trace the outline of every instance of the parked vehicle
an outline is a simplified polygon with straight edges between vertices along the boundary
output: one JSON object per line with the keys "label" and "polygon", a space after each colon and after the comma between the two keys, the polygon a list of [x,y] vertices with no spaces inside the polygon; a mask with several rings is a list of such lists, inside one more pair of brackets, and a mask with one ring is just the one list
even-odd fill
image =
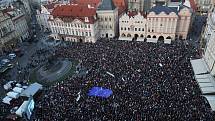
{"label": "parked vehicle", "polygon": [[2,65],[4,65],[10,62],[10,60],[8,59],[2,59],[1,62]]}
{"label": "parked vehicle", "polygon": [[14,67],[14,64],[9,64],[6,66],[10,69]]}
{"label": "parked vehicle", "polygon": [[8,55],[9,57],[9,59],[13,60],[16,56],[16,54],[14,53],[12,53]]}

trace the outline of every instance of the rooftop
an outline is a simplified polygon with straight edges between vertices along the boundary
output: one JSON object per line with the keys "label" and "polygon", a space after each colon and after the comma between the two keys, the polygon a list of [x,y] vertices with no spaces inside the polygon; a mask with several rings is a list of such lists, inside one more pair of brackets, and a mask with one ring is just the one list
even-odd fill
{"label": "rooftop", "polygon": [[112,0],[102,0],[102,3],[99,5],[98,10],[114,10],[116,7],[113,2]]}

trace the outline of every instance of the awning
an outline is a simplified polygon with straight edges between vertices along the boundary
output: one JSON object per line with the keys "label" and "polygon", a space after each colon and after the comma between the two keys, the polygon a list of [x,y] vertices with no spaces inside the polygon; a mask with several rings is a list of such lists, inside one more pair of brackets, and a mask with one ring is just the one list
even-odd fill
{"label": "awning", "polygon": [[153,38],[147,38],[147,42],[157,43],[157,39]]}
{"label": "awning", "polygon": [[166,39],[165,38],[164,43],[169,44],[171,44],[171,39]]}
{"label": "awning", "polygon": [[41,88],[42,90],[42,85],[38,83],[34,83],[32,84],[26,89],[21,93],[21,96],[26,96],[27,97],[34,96]]}
{"label": "awning", "polygon": [[119,40],[123,40],[132,41],[132,37],[119,37],[118,41]]}
{"label": "awning", "polygon": [[203,59],[194,59],[196,60],[191,60],[191,64],[194,72],[196,76],[197,75],[201,74],[205,74],[209,73],[209,69],[208,69],[207,65]]}
{"label": "awning", "polygon": [[205,99],[206,98],[210,105],[213,111],[215,111],[215,95],[204,95]]}
{"label": "awning", "polygon": [[200,75],[197,75],[195,76],[196,80],[198,83],[201,90],[203,94],[209,94],[213,93],[211,94],[215,93],[215,80],[212,75],[208,74],[204,74]]}
{"label": "awning", "polygon": [[137,37],[137,40],[135,41],[144,41],[144,38],[142,37]]}

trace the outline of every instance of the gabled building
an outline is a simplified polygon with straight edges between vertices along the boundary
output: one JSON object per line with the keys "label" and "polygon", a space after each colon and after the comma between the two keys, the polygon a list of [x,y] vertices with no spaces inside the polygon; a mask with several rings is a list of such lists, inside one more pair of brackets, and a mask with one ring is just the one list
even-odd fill
{"label": "gabled building", "polygon": [[85,6],[76,4],[72,4],[70,5],[60,5],[54,8],[51,14],[52,15],[49,19],[48,21],[51,28],[52,34],[51,36],[55,39],[59,39],[64,41],[83,42],[96,42],[96,41],[100,36],[99,29],[98,18],[96,14],[96,10],[95,8],[90,6]]}
{"label": "gabled building", "polygon": [[191,20],[192,15],[192,11],[187,7],[183,5],[181,5],[177,7],[155,6],[146,14],[145,14],[138,12],[130,12],[126,13],[119,18],[119,31],[120,35],[119,39],[122,40],[136,40],[138,41],[151,40],[155,41],[160,40],[169,43],[169,41],[177,39],[186,39],[189,31]]}

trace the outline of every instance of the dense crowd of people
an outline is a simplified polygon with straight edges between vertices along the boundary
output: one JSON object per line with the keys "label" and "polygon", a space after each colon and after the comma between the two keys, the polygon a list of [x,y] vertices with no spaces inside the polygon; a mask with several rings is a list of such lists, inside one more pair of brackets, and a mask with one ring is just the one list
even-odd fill
{"label": "dense crowd of people", "polygon": [[[100,40],[93,44],[91,43],[72,43],[70,46],[57,48],[56,56],[62,58],[68,58],[72,60],[78,60],[82,66],[88,69],[87,73],[85,77],[74,77],[68,76],[67,79],[52,86],[47,91],[46,89],[44,97],[36,106],[36,113],[35,120],[42,121],[68,121],[72,120],[89,121],[104,121],[108,120],[119,121],[197,121],[210,121],[214,120],[214,115],[209,105],[201,93],[197,83],[194,78],[190,62],[191,58],[198,56],[197,51],[188,45],[181,41],[173,42],[172,44],[168,45],[161,43],[156,44],[152,43],[109,40]],[[109,98],[93,97],[87,95],[88,91],[94,86],[99,86],[110,89],[114,92]],[[76,100],[79,94],[80,94],[80,100]]]}

